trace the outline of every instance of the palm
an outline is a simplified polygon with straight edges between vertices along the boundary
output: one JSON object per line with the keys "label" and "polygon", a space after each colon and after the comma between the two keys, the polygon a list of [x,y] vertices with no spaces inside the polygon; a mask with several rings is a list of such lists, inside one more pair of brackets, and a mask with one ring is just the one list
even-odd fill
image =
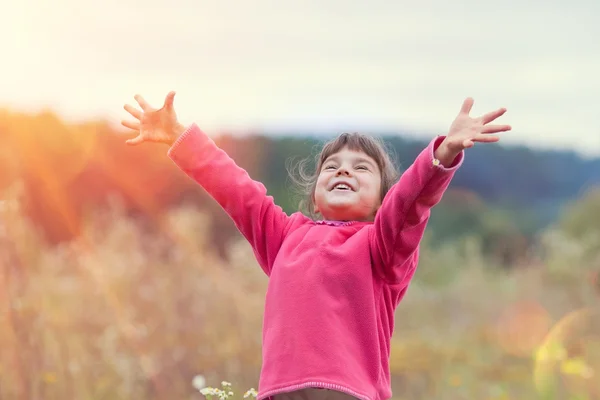
{"label": "palm", "polygon": [[170,127],[176,124],[176,118],[163,108],[162,109],[146,112],[144,112],[140,120],[140,135],[146,140],[160,142],[168,139],[169,137],[168,133],[170,129]]}
{"label": "palm", "polygon": [[510,125],[490,125],[489,123],[494,121],[505,113],[506,109],[502,108],[488,113],[480,117],[474,118],[469,115],[474,102],[472,98],[467,98],[464,102],[458,115],[452,124],[447,135],[449,145],[459,151],[463,149],[472,147],[476,141],[485,143],[496,142],[499,140],[499,136],[489,134],[504,132],[511,129]]}
{"label": "palm", "polygon": [[175,92],[171,92],[166,96],[163,108],[157,109],[150,106],[139,94],[134,97],[143,111],[141,111],[128,104],[124,106],[125,110],[129,112],[137,121],[121,121],[123,125],[138,132],[138,136],[126,142],[133,145],[145,142],[153,142],[172,143],[175,129],[178,124],[177,118],[173,107],[173,103]]}

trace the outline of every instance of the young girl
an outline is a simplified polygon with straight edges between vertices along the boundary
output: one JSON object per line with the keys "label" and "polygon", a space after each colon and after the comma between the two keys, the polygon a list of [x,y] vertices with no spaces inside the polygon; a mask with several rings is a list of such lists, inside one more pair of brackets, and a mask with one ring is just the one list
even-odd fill
{"label": "young girl", "polygon": [[474,100],[467,98],[446,135],[433,139],[394,185],[394,167],[382,146],[372,138],[358,134],[342,134],[322,148],[310,187],[310,205],[321,218],[314,220],[299,212],[289,215],[276,205],[262,184],[254,181],[195,124],[185,127],[178,122],[173,105],[175,93],[171,91],[160,109],[153,108],[140,96],[134,96],[142,111],[127,104],[124,108],[138,121],[121,123],[139,133],[127,144],[136,145],[145,142],[161,142],[169,145],[168,155],[181,170],[203,187],[225,210],[252,247],[261,267],[269,278],[264,317],[263,344],[263,363],[260,377],[258,399],[345,399],[382,400],[391,398],[389,358],[390,342],[394,327],[394,311],[405,294],[418,263],[420,243],[433,206],[437,204],[463,160],[463,150],[472,147],[475,142],[498,142],[498,136],[489,134],[511,130],[510,126],[488,124],[505,113],[503,108],[473,119],[469,115]]}

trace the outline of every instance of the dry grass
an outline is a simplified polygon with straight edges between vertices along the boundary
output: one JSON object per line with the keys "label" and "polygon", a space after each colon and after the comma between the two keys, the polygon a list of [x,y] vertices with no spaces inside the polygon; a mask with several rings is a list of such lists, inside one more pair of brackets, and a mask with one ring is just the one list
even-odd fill
{"label": "dry grass", "polygon": [[[261,359],[260,348],[263,300],[267,282],[245,241],[232,244],[229,263],[218,259],[205,239],[210,235],[210,219],[190,208],[170,212],[161,219],[162,232],[147,232],[134,221],[125,217],[116,205],[110,212],[98,213],[87,222],[85,234],[72,243],[53,249],[46,247],[15,206],[2,208],[0,245],[0,399],[198,399],[202,397],[190,384],[197,373],[206,377],[208,384],[216,386],[223,380],[233,381],[237,394],[256,386]],[[568,324],[556,324],[568,314],[587,308],[599,309],[590,273],[597,266],[581,246],[554,234],[548,236],[540,263],[503,272],[480,257],[474,241],[441,248],[425,248],[416,279],[398,310],[391,363],[395,399],[600,399],[600,333],[597,315],[576,317]],[[550,361],[536,362],[534,356],[551,331],[559,335],[552,348],[541,346]],[[555,383],[554,391],[536,389],[535,381]]]}

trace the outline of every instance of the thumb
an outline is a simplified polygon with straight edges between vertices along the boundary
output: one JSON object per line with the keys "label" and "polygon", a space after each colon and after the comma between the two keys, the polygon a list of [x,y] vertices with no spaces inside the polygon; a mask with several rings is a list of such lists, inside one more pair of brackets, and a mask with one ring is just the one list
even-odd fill
{"label": "thumb", "polygon": [[138,145],[145,141],[144,140],[144,139],[141,134],[136,137],[132,139],[127,140],[126,143],[126,144],[131,145]]}
{"label": "thumb", "polygon": [[472,140],[468,139],[467,139],[463,141],[463,146],[465,149],[472,148],[474,146],[474,142]]}
{"label": "thumb", "polygon": [[164,106],[164,108],[171,109],[173,108],[174,99],[176,92],[174,91],[170,91],[167,95],[165,99]]}

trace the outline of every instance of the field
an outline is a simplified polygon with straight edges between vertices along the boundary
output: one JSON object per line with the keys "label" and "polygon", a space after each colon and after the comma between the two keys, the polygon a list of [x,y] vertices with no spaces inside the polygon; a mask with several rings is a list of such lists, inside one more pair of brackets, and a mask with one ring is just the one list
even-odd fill
{"label": "field", "polygon": [[[38,231],[20,211],[16,185],[3,202],[0,238],[0,399],[202,399],[202,395],[191,385],[195,376],[203,376],[209,386],[218,386],[224,380],[234,383],[236,398],[257,385],[260,363],[262,310],[267,280],[257,265],[248,244],[238,238],[227,245],[227,261],[215,254],[210,241],[211,217],[193,208],[177,208],[161,216],[160,230],[152,230],[124,213],[118,200],[108,210],[91,213],[79,238],[56,247],[44,243]],[[502,268],[481,256],[478,242],[472,238],[437,249],[425,241],[416,278],[397,311],[391,363],[394,399],[561,399],[600,399],[600,322],[598,308],[598,255],[581,241],[568,240],[560,230],[547,230],[529,264]]]}

